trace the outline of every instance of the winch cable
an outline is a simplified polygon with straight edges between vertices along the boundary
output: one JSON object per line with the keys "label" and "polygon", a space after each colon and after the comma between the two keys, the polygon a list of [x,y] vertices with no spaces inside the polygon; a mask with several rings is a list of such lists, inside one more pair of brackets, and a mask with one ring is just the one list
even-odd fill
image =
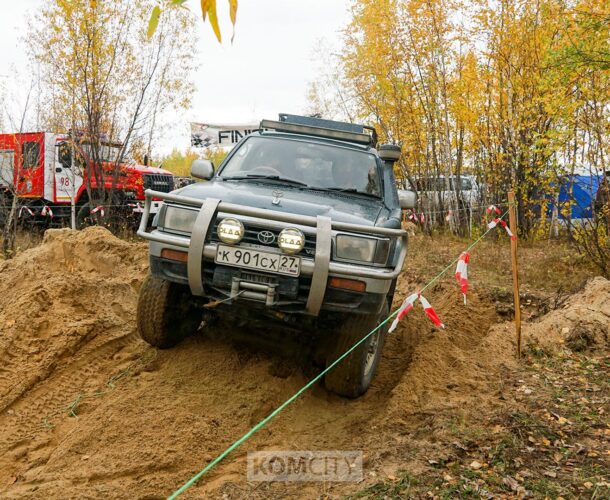
{"label": "winch cable", "polygon": [[[219,455],[201,470],[193,476],[179,488],[169,495],[168,500],[174,500],[197,482],[203,476],[218,465],[221,461],[263,427],[283,410],[291,404],[305,392],[317,383],[336,366],[372,335],[395,316],[400,311],[400,307],[394,311],[384,320],[316,376],[267,416],[255,425],[241,437],[235,441]],[[418,291],[422,293],[438,280],[457,264],[459,258],[458,256],[437,275]],[[495,228],[495,226],[489,228],[467,248],[466,252],[470,252],[485,236]],[[506,210],[497,220],[503,220],[508,213]]]}

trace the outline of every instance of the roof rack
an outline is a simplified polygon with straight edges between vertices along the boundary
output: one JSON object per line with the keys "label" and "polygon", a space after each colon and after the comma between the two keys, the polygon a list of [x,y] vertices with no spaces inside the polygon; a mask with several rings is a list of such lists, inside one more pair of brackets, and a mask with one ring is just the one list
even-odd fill
{"label": "roof rack", "polygon": [[267,120],[262,120],[260,124],[260,129],[272,129],[281,132],[286,132],[328,138],[343,141],[366,145],[373,146],[377,143],[377,135],[375,129],[372,127],[356,124],[327,120],[315,117],[310,117],[280,113],[279,117],[279,121]]}

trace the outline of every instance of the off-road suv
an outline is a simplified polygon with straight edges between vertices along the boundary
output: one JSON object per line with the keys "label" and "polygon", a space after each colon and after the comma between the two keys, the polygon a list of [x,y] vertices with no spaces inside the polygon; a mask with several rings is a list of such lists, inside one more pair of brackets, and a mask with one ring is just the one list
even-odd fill
{"label": "off-road suv", "polygon": [[[148,190],[139,235],[150,241],[150,273],[140,291],[137,322],[141,337],[151,345],[167,349],[202,324],[202,307],[221,303],[218,309],[239,317],[277,318],[299,328],[303,337],[315,331],[325,333],[320,340],[325,364],[330,364],[387,317],[407,249],[407,235],[401,228],[401,208],[415,207],[415,193],[397,190],[392,166],[401,153],[398,147],[386,144],[376,149],[376,133],[371,127],[307,117],[281,114],[278,121],[262,120],[260,130],[242,139],[216,170],[209,161],[199,160],[192,163],[192,176],[204,180],[170,193]],[[331,391],[354,398],[367,391],[377,368],[387,329],[385,324],[325,376],[325,385]],[[150,232],[146,230],[152,198],[165,200]]]}

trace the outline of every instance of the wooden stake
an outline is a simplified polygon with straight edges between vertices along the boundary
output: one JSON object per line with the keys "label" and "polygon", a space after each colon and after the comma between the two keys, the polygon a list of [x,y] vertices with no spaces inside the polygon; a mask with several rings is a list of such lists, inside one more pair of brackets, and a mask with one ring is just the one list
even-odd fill
{"label": "wooden stake", "polygon": [[[517,339],[517,357],[521,358],[521,313],[520,306],[519,283],[518,269],[517,250],[517,239],[511,239],[511,256],[512,264],[513,286],[514,298],[515,320],[515,324]],[[509,225],[511,232],[515,235],[517,235],[517,222],[515,196],[513,191],[508,192],[509,210]]]}

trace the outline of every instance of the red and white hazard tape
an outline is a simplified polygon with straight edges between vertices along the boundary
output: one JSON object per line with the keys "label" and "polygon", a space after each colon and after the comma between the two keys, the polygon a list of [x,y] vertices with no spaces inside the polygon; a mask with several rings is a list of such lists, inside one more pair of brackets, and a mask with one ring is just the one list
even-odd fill
{"label": "red and white hazard tape", "polygon": [[490,205],[486,210],[486,213],[489,214],[495,213],[496,215],[500,215],[501,213],[500,209],[494,205]]}
{"label": "red and white hazard tape", "polygon": [[440,328],[444,328],[446,326],[442,322],[429,302],[420,294],[419,297],[420,302],[424,308],[425,313],[435,326]]}
{"label": "red and white hazard tape", "polygon": [[516,240],[516,237],[512,232],[505,221],[501,219],[497,218],[496,218],[487,224],[489,225],[487,225],[489,229],[493,229],[495,227],[499,224],[500,225],[504,228],[511,239],[512,240]]}
{"label": "red and white hazard tape", "polygon": [[[396,313],[396,316],[389,329],[389,333],[393,332],[397,327],[399,322],[413,309],[415,301],[419,299],[427,316],[434,325],[440,328],[444,328],[445,326],[427,299],[421,295],[421,291],[425,290],[434,282],[444,275],[451,266],[451,264],[447,268],[429,282],[420,292],[409,295],[403,302]],[[516,236],[512,232],[502,217],[495,217],[492,221],[488,223],[488,230],[469,246],[466,251],[462,252],[457,260],[455,275],[460,287],[464,300],[465,305],[469,286],[468,275],[468,266],[470,262],[470,250],[490,231],[498,225],[503,227],[512,240],[516,240]],[[488,214],[501,215],[500,211],[494,204],[485,209]],[[412,210],[409,215],[409,219],[416,220],[417,214]],[[448,212],[448,219],[452,214],[451,210]]]}
{"label": "red and white hazard tape", "polygon": [[41,215],[44,216],[48,216],[52,219],[54,217],[53,212],[51,208],[45,205],[42,209],[41,211]]}
{"label": "red and white hazard tape", "polygon": [[459,258],[456,269],[455,276],[460,286],[461,291],[463,295],[464,300],[464,304],[466,304],[466,297],[468,290],[468,265],[470,261],[470,254],[467,252],[462,252]]}
{"label": "red and white hazard tape", "polygon": [[26,206],[22,206],[19,211],[18,216],[18,218],[20,218],[24,215],[23,214],[24,209],[30,216],[34,217],[35,214],[34,213],[30,208]]}
{"label": "red and white hazard tape", "polygon": [[434,325],[440,328],[444,328],[445,326],[440,319],[428,300],[419,293],[413,293],[404,300],[396,317],[390,327],[388,332],[391,333],[397,328],[399,322],[406,316],[409,311],[413,309],[415,301],[419,299],[419,300],[422,305],[427,316]]}
{"label": "red and white hazard tape", "polygon": [[101,205],[99,205],[92,209],[90,213],[93,214],[100,212],[101,217],[104,217],[105,215],[104,207]]}

